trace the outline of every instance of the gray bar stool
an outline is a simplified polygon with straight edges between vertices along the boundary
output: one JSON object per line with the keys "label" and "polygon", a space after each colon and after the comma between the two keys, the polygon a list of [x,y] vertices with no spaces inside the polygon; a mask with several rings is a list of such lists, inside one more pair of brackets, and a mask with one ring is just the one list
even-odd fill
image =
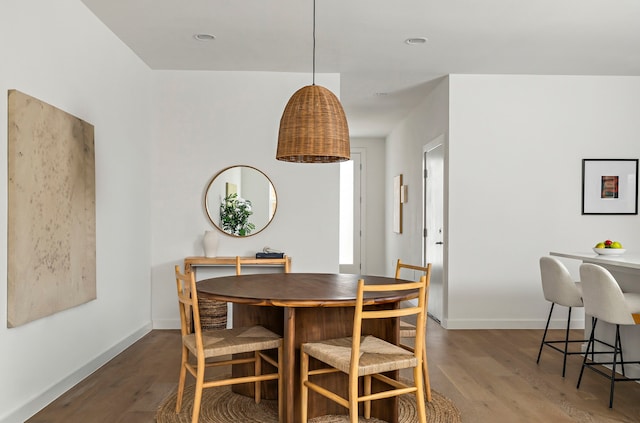
{"label": "gray bar stool", "polygon": [[[581,284],[573,280],[569,272],[562,262],[555,258],[551,257],[540,257],[540,263],[541,278],[544,297],[547,301],[551,302],[551,306],[549,314],[540,347],[537,359],[537,363],[539,363],[543,347],[546,346],[563,353],[563,365],[562,376],[565,377],[567,355],[578,354],[582,354],[581,351],[569,352],[569,343],[586,343],[587,339],[570,340],[569,337],[572,307],[583,307],[582,292]],[[546,340],[547,333],[555,304],[568,307],[568,314],[565,337],[565,340]],[[564,348],[560,348],[554,344],[564,344]]]}
{"label": "gray bar stool", "polygon": [[[640,378],[625,378],[624,364],[640,364],[640,361],[624,361],[620,335],[620,325],[633,325],[640,324],[640,293],[623,293],[615,279],[608,270],[601,266],[593,264],[585,263],[580,266],[580,275],[582,283],[585,313],[594,317],[591,333],[577,385],[579,389],[585,366],[610,379],[610,394],[609,409],[613,406],[614,386],[616,381],[638,381]],[[594,336],[596,324],[600,320],[616,325],[616,332],[614,345],[604,344],[612,349],[605,351],[594,351]],[[604,362],[596,362],[592,359],[594,354],[613,354],[612,361]],[[612,365],[611,374],[605,372],[598,367],[604,365]],[[616,368],[619,363],[622,368],[622,378],[616,377]],[[592,357],[591,362],[587,362],[587,357],[591,350]]]}

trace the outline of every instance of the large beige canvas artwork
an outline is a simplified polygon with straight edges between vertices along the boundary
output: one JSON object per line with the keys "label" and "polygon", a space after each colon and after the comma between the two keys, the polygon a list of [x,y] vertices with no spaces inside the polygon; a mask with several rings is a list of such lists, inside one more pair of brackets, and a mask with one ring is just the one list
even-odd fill
{"label": "large beige canvas artwork", "polygon": [[65,112],[16,90],[8,90],[8,289],[7,295],[8,327],[14,327],[96,299],[95,195],[94,129],[92,125]]}

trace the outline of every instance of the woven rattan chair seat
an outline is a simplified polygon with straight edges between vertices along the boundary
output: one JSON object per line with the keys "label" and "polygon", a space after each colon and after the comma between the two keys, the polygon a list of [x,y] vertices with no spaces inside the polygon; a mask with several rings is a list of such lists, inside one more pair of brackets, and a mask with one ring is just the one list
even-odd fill
{"label": "woven rattan chair seat", "polygon": [[400,323],[400,337],[403,338],[414,338],[416,335],[416,326],[408,322],[402,321]]}
{"label": "woven rattan chair seat", "polygon": [[[276,348],[282,343],[281,337],[265,328],[260,326],[217,330],[203,332],[204,353],[205,357],[213,357],[231,354],[236,354]],[[195,354],[196,349],[195,338],[194,334],[184,335],[183,340],[188,349]]]}
{"label": "woven rattan chair seat", "polygon": [[[414,354],[403,348],[390,343],[373,336],[362,337],[358,371],[358,375],[361,376],[408,368],[417,366]],[[351,336],[323,341],[303,344],[304,351],[311,356],[316,358],[345,373],[349,373],[352,341]]]}

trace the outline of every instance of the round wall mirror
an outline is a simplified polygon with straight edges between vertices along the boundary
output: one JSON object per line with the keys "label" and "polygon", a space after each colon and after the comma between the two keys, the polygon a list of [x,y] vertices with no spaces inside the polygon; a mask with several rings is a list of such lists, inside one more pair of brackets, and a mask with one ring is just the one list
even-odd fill
{"label": "round wall mirror", "polygon": [[261,171],[251,166],[238,165],[225,168],[213,177],[205,192],[204,204],[207,215],[212,224],[217,228],[228,235],[242,237],[254,235],[263,230],[271,221],[275,214],[277,206],[277,198],[274,186],[269,178]]}

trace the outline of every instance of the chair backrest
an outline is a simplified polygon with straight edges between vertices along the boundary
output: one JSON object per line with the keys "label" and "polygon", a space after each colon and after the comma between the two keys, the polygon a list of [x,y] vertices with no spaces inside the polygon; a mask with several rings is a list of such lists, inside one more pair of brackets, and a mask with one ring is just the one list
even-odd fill
{"label": "chair backrest", "polygon": [[589,263],[585,263],[580,266],[580,273],[583,290],[583,297],[585,309],[585,313],[610,323],[614,324],[631,325],[635,324],[632,314],[628,307],[622,291],[620,287],[615,279],[608,270],[601,266]]}
{"label": "chair backrest", "polygon": [[185,274],[181,273],[178,264],[175,269],[179,309],[181,324],[181,333],[183,336],[195,333],[196,343],[196,347],[201,351],[203,347],[201,327],[200,315],[195,277],[193,272],[189,272]]}
{"label": "chair backrest", "polygon": [[539,261],[543,293],[546,300],[558,304],[569,307],[583,307],[582,294],[574,281],[565,265],[560,261],[553,257],[541,257]]}
{"label": "chair backrest", "polygon": [[244,258],[239,256],[235,256],[236,275],[241,275],[241,269],[243,264],[248,265],[254,264],[269,265],[282,265],[283,267],[284,273],[290,273],[290,267],[291,261],[290,257],[286,256],[282,258]]}
{"label": "chair backrest", "polygon": [[[428,298],[428,290],[430,281],[431,267],[429,263],[426,268],[426,275],[422,276],[418,282],[400,282],[391,284],[377,285],[367,285],[363,279],[358,280],[357,294],[353,330],[353,341],[351,354],[350,375],[358,375],[358,367],[362,334],[362,320],[367,319],[377,319],[398,318],[406,316],[416,316],[416,333],[414,355],[418,360],[422,360],[422,353],[425,343],[425,333]],[[417,305],[412,305],[407,307],[384,310],[378,309],[365,309],[365,297],[367,292],[405,292],[403,291],[418,290]]]}
{"label": "chair backrest", "polygon": [[[415,270],[423,273],[426,275],[428,271],[428,267],[422,266],[415,265],[404,263],[399,259],[397,261],[395,275],[395,279],[403,279],[401,278],[402,270],[404,269]],[[410,278],[413,279],[415,278]]]}

